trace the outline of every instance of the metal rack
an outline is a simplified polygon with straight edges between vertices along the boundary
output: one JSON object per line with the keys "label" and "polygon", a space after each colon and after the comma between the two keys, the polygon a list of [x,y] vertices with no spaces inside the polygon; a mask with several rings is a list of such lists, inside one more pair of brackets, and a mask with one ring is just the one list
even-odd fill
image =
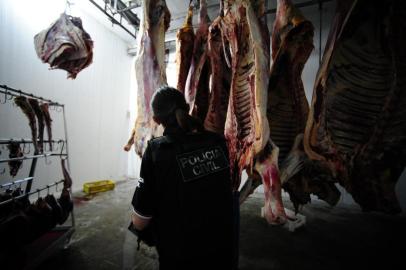
{"label": "metal rack", "polygon": [[[64,105],[45,98],[41,97],[4,85],[0,85],[0,92],[5,97],[0,96],[0,103],[5,104],[13,99],[13,97],[24,96],[46,102],[55,108],[55,111],[63,113],[64,139],[56,140],[44,140],[44,143],[60,144],[60,151],[48,152],[44,152],[39,154],[29,155],[25,155],[21,157],[13,158],[0,159],[0,164],[12,161],[16,161],[31,160],[31,163],[28,177],[21,179],[1,184],[0,188],[20,187],[24,184],[26,185],[23,194],[17,197],[1,202],[0,205],[6,204],[24,197],[28,197],[33,194],[40,194],[41,191],[48,190],[52,187],[56,188],[65,181],[61,180],[44,186],[35,190],[31,190],[35,175],[36,167],[38,159],[53,157],[65,157],[67,160],[67,168],[70,169],[68,150],[68,144],[67,129]],[[54,253],[58,247],[67,248],[69,245],[71,237],[75,229],[75,219],[73,209],[70,215],[70,225],[57,226],[53,229],[24,247],[23,247],[27,255],[25,266],[23,270],[34,269],[45,259]],[[24,138],[10,138],[8,139],[0,138],[0,144],[9,144],[15,142],[21,143],[25,145],[33,144],[33,140]]]}

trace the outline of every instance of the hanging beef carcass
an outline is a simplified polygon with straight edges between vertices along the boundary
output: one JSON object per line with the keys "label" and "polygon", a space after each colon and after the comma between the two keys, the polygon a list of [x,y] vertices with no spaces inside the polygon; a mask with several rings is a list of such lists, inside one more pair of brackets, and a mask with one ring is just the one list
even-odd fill
{"label": "hanging beef carcass", "polygon": [[184,23],[177,33],[176,40],[176,70],[178,78],[177,85],[177,89],[183,93],[184,91],[189,69],[191,64],[194,42],[195,37],[193,27],[193,8],[192,1],[190,1],[187,16]]}
{"label": "hanging beef carcass", "polygon": [[395,192],[395,185],[406,164],[406,43],[406,38],[402,32],[406,27],[406,1],[389,1],[380,2],[360,1],[338,1],[336,15],[329,36],[321,67],[317,76],[313,94],[312,104],[306,128],[304,144],[306,153],[313,159],[329,166],[342,186],[350,193],[363,210],[373,210],[396,214],[400,209]]}
{"label": "hanging beef carcass", "polygon": [[212,73],[210,83],[210,96],[209,107],[204,124],[205,128],[207,130],[221,134],[224,134],[224,129],[228,106],[230,88],[231,78],[231,69],[227,63],[227,59],[230,59],[229,51],[224,48],[228,48],[228,44],[226,40],[224,40],[221,34],[221,17],[219,17],[214,20],[209,29],[208,46],[208,52]]}
{"label": "hanging beef carcass", "polygon": [[185,98],[190,107],[190,114],[204,122],[209,106],[209,92],[210,70],[210,65],[208,55],[208,38],[209,24],[210,20],[207,13],[207,5],[206,0],[200,0],[199,23],[195,38],[192,58],[185,89]]}
{"label": "hanging beef carcass", "polygon": [[[266,147],[269,137],[269,126],[266,117],[266,112],[267,92],[269,76],[269,53],[267,41],[263,39],[264,35],[260,32],[264,30],[260,25],[258,18],[263,14],[256,13],[253,8],[254,2],[241,0],[239,1],[225,1],[223,12],[224,16],[221,22],[221,30],[225,38],[229,44],[229,49],[231,53],[231,63],[232,73],[230,95],[225,126],[225,134],[228,144],[230,160],[230,167],[233,179],[233,187],[236,191],[240,185],[241,171],[246,168],[250,175],[253,170],[254,157]],[[257,2],[263,5],[263,1]],[[256,9],[260,13],[262,9]]]}
{"label": "hanging beef carcass", "polygon": [[161,86],[166,84],[166,73],[164,60],[165,56],[165,49],[164,45],[165,31],[168,29],[170,21],[170,14],[168,9],[164,0],[147,0],[143,2],[143,18],[139,36],[138,49],[135,63],[136,77],[138,90],[137,97],[137,117],[130,138],[124,148],[128,152],[134,143],[136,152],[141,157],[147,146],[147,141],[152,138],[160,135],[160,130],[157,125],[152,119],[152,115],[150,107],[150,103],[153,93]]}
{"label": "hanging beef carcass", "polygon": [[282,183],[284,188],[289,194],[292,201],[297,211],[298,205],[308,202],[312,193],[334,205],[339,200],[339,193],[333,182],[320,182],[318,177],[322,176],[326,179],[330,179],[327,168],[322,168],[315,162],[310,162],[304,152],[303,145],[303,135],[309,110],[309,106],[307,101],[301,76],[304,66],[314,48],[313,43],[314,28],[311,22],[304,17],[300,11],[294,6],[290,0],[278,0],[276,19],[274,25],[272,39],[272,54],[273,62],[270,74],[267,115],[270,126],[270,137],[279,149],[279,163]]}

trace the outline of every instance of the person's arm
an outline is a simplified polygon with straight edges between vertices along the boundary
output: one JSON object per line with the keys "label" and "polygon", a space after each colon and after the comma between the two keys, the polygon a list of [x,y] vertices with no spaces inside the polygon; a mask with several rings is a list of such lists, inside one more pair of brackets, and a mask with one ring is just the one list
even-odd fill
{"label": "person's arm", "polygon": [[132,200],[133,212],[131,216],[132,223],[137,230],[143,230],[149,224],[151,219],[153,215],[154,194],[154,190],[153,163],[151,157],[151,150],[149,146],[148,146],[143,156],[141,164],[140,177],[138,181],[138,185],[136,189]]}

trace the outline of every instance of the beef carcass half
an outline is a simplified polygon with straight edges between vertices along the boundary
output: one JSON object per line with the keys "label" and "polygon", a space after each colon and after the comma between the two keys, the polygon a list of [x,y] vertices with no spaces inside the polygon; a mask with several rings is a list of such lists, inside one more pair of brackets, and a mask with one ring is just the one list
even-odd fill
{"label": "beef carcass half", "polygon": [[303,135],[309,111],[309,106],[307,101],[301,76],[304,66],[314,48],[313,43],[314,28],[311,22],[305,18],[290,0],[278,0],[276,19],[274,25],[272,39],[272,52],[273,62],[270,74],[267,115],[270,126],[270,137],[279,149],[279,165],[283,187],[288,192],[297,212],[299,205],[310,201],[310,192],[333,205],[337,203],[339,198],[339,192],[332,181],[319,182],[319,176],[328,177],[328,170],[319,166],[316,162],[310,162],[304,152],[303,145]]}
{"label": "beef carcass half", "polygon": [[15,105],[16,104],[21,109],[28,119],[29,121],[29,125],[31,130],[32,140],[34,147],[35,154],[38,154],[39,152],[37,140],[37,125],[35,113],[33,109],[29,103],[26,97],[22,96],[18,96],[14,98]]}
{"label": "beef carcass half", "polygon": [[208,46],[208,55],[210,60],[211,70],[212,71],[210,83],[210,98],[208,111],[204,123],[205,129],[215,132],[219,134],[224,134],[224,129],[228,106],[231,78],[231,69],[227,63],[227,59],[230,59],[229,52],[230,51],[225,49],[228,48],[228,44],[223,38],[221,32],[221,17],[219,17],[214,20],[209,29]]}
{"label": "beef carcass half", "polygon": [[162,131],[158,129],[158,125],[153,121],[150,103],[153,93],[160,87],[167,84],[165,65],[164,61],[165,55],[165,47],[164,43],[165,35],[165,31],[169,28],[170,18],[170,14],[166,4],[165,0],[147,0],[143,2],[143,17],[140,32],[139,30],[138,49],[135,63],[136,77],[138,90],[137,97],[137,115],[134,128],[133,129],[130,138],[124,148],[128,152],[134,143],[137,155],[142,156],[146,148],[148,140],[154,137],[159,136]]}
{"label": "beef carcass half", "polygon": [[38,56],[44,63],[49,63],[51,69],[62,69],[68,71],[68,78],[75,79],[79,72],[91,64],[93,56],[93,42],[90,36],[83,28],[81,19],[77,17],[73,17],[63,13],[50,27],[40,32],[34,37],[35,49]]}
{"label": "beef carcass half", "polygon": [[177,89],[183,93],[184,93],[187,78],[189,69],[191,63],[195,37],[194,33],[193,24],[193,8],[192,1],[190,1],[187,16],[184,23],[177,33],[176,40],[176,70],[178,78],[177,85]]}
{"label": "beef carcass half", "polygon": [[[238,190],[240,183],[242,170],[246,168],[250,175],[253,169],[254,157],[264,149],[269,140],[269,127],[266,115],[267,94],[269,75],[269,49],[268,41],[263,39],[265,35],[260,32],[264,30],[258,18],[262,16],[254,11],[253,5],[258,3],[264,5],[263,1],[249,1],[239,0],[237,1],[225,1],[223,12],[224,16],[221,22],[221,30],[225,38],[230,45],[232,74],[230,94],[227,115],[225,126],[225,134],[228,144],[230,160],[230,167],[234,190]],[[256,9],[258,13],[264,9]]]}
{"label": "beef carcass half", "polygon": [[199,21],[199,25],[196,33],[191,63],[186,83],[185,94],[185,98],[190,107],[190,114],[201,120],[202,124],[204,122],[209,106],[209,96],[210,66],[208,55],[208,33],[210,20],[207,13],[207,5],[206,0],[200,0]]}
{"label": "beef carcass half", "polygon": [[306,152],[311,159],[319,161],[329,166],[339,181],[363,209],[393,213],[399,212],[400,208],[395,192],[395,185],[406,164],[406,72],[406,38],[402,32],[406,27],[406,3],[402,1],[385,1],[385,5],[379,2],[360,1],[338,1],[336,15],[328,40],[321,67],[316,78],[311,109],[306,128],[304,144]]}

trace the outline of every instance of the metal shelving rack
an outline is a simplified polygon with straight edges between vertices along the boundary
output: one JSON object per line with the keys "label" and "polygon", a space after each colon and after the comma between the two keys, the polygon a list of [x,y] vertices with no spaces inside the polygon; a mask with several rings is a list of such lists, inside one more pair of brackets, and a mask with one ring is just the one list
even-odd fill
{"label": "metal shelving rack", "polygon": [[[38,159],[52,157],[66,157],[67,167],[70,171],[68,148],[68,142],[67,129],[64,105],[42,97],[36,96],[30,93],[15,89],[5,85],[0,85],[0,93],[4,95],[4,99],[0,99],[0,103],[3,104],[13,100],[13,97],[23,96],[47,103],[51,106],[55,107],[57,112],[62,112],[64,125],[64,134],[65,138],[62,140],[54,140],[50,141],[44,140],[44,143],[55,143],[62,144],[60,152],[46,152],[29,156],[24,156],[16,158],[0,159],[0,164],[11,161],[24,160],[31,160],[31,163],[28,177],[10,182],[0,185],[1,189],[14,186],[19,186],[26,184],[24,192],[21,196],[14,198],[17,199],[34,194],[38,194],[44,190],[49,190],[49,188],[63,183],[63,180],[52,183],[32,191],[32,184],[35,178],[35,173]],[[61,225],[54,228],[24,247],[27,256],[24,270],[34,269],[42,262],[60,248],[68,248],[71,237],[75,230],[75,220],[73,209],[70,215],[70,225],[65,225],[68,221]],[[32,139],[18,138],[12,138],[8,139],[0,139],[0,144],[9,144],[13,142],[17,142],[25,145],[33,143]],[[49,241],[43,241],[48,235],[52,235]],[[0,203],[0,205],[8,203],[13,200],[11,199]]]}

